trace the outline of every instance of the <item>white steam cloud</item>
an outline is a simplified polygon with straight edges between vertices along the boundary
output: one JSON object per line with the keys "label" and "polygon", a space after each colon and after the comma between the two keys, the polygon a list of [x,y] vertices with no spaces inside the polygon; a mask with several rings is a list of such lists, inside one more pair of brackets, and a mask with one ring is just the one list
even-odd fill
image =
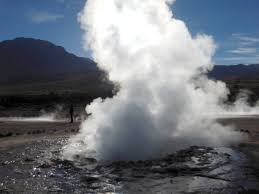
{"label": "white steam cloud", "polygon": [[100,159],[124,160],[135,159],[143,159],[166,152],[171,152],[190,145],[223,145],[240,140],[241,136],[229,127],[224,127],[219,124],[211,117],[211,113],[216,114],[223,110],[219,107],[226,99],[228,91],[224,83],[210,80],[204,75],[212,66],[212,57],[216,47],[211,36],[199,35],[192,37],[184,22],[173,17],[169,6],[175,1],[169,0],[88,0],[84,9],[80,15],[80,20],[82,27],[86,32],[85,37],[87,45],[93,52],[93,57],[100,67],[108,72],[110,80],[120,84],[120,91],[112,98],[103,100],[97,99],[85,109],[91,116],[82,124],[80,133],[71,139],[69,144],[64,148],[64,156],[70,158],[75,154],[83,154],[90,157],[92,153]]}

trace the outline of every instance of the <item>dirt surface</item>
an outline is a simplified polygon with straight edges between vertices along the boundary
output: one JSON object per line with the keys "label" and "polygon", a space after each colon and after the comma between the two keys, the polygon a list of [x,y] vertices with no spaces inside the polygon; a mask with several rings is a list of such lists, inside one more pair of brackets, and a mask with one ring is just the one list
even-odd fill
{"label": "dirt surface", "polygon": [[249,140],[241,143],[240,147],[234,148],[218,148],[198,147],[194,146],[184,150],[152,160],[140,161],[119,161],[115,162],[107,161],[97,161],[93,158],[85,158],[81,156],[76,157],[74,162],[61,159],[60,154],[62,147],[66,144],[68,137],[76,133],[78,130],[80,123],[71,124],[66,122],[0,122],[0,132],[2,136],[0,139],[0,193],[116,193],[259,193],[259,173],[258,169],[259,153],[259,118],[232,118],[230,119],[219,119],[224,124],[231,124],[236,125],[237,129],[250,136]]}
{"label": "dirt surface", "polygon": [[4,121],[0,122],[0,135],[4,136],[8,134],[10,134],[10,136],[15,136],[19,137],[20,136],[24,136],[29,137],[35,135],[43,135],[64,134],[69,134],[72,132],[77,132],[79,128],[79,124],[78,122],[70,124],[69,121],[51,122],[32,122],[14,121],[2,122]]}
{"label": "dirt surface", "polygon": [[257,116],[254,116],[250,117],[240,117],[224,119],[220,119],[220,122],[227,125],[232,125],[236,127],[239,131],[242,131],[249,136],[248,140],[240,144],[239,148],[242,152],[246,154],[250,161],[249,165],[253,168],[255,176],[256,175],[259,179],[259,117]]}

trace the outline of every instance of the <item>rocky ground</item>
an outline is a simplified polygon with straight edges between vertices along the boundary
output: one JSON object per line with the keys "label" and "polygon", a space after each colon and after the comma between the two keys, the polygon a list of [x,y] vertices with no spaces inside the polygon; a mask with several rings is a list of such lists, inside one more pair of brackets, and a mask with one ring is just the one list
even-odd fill
{"label": "rocky ground", "polygon": [[2,121],[0,124],[0,130],[2,134],[11,133],[7,136],[3,135],[0,139],[0,193],[259,193],[259,187],[258,174],[259,176],[258,165],[259,148],[257,145],[259,130],[259,118],[233,118],[219,121],[226,124],[232,123],[237,125],[240,130],[250,135],[250,140],[234,148],[214,148],[193,146],[187,149],[151,160],[141,161],[119,161],[115,162],[107,161],[97,161],[93,158],[83,158],[78,156],[75,162],[60,159],[60,153],[62,146],[66,144],[68,137],[76,133],[79,127],[79,123],[70,124],[66,122],[6,122]]}

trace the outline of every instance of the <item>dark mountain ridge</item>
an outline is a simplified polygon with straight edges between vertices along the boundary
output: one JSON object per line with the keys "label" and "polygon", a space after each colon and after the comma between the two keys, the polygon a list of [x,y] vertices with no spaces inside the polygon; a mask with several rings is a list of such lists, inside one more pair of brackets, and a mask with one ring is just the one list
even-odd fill
{"label": "dark mountain ridge", "polygon": [[8,40],[0,42],[0,95],[35,94],[48,93],[52,92],[59,93],[91,93],[96,96],[108,93],[112,90],[112,84],[105,79],[105,73],[98,69],[97,65],[95,62],[88,58],[79,57],[66,51],[63,47],[54,45],[53,43],[47,41],[29,38],[17,38],[12,40]]}
{"label": "dark mountain ridge", "polygon": [[245,64],[239,64],[237,65],[215,65],[212,71],[210,72],[209,73],[209,77],[216,79],[222,80],[237,79],[259,79],[259,64],[243,65]]}
{"label": "dark mountain ridge", "polygon": [[[14,93],[16,92],[23,93],[23,90],[31,92],[32,91],[42,90],[47,91],[60,91],[64,92],[68,91],[72,92],[91,92],[94,90],[100,93],[104,90],[112,90],[111,83],[103,80],[105,73],[99,70],[95,62],[90,59],[77,56],[68,52],[62,46],[57,46],[50,42],[42,40],[29,38],[17,38],[12,40],[8,40],[0,42],[0,83],[1,89],[0,93]],[[233,82],[235,80],[259,79],[259,64],[245,65],[240,64],[231,66],[219,65],[215,65],[214,69],[210,72],[208,74],[210,78]]]}
{"label": "dark mountain ridge", "polygon": [[45,79],[52,79],[58,76],[71,75],[79,73],[98,73],[99,71],[95,63],[91,60],[87,58],[78,57],[73,54],[67,52],[63,47],[57,46],[47,41],[40,40],[29,38],[17,38],[13,40],[7,40],[0,43],[0,65],[1,71],[0,82],[7,82],[26,81],[26,79],[37,81],[38,78]]}
{"label": "dark mountain ridge", "polygon": [[[47,41],[28,38],[18,38],[1,42],[0,43],[0,116],[30,116],[39,114],[42,109],[51,111],[54,110],[57,104],[67,106],[72,103],[77,106],[77,112],[84,111],[84,107],[94,99],[100,97],[104,98],[114,96],[114,85],[106,79],[105,73],[97,68],[97,64],[90,59],[79,57],[66,51],[63,47],[57,46]],[[231,93],[229,99],[233,101],[240,89],[248,89],[254,93],[254,98],[250,101],[254,102],[258,99],[259,93],[259,65],[255,64],[253,65],[240,65],[228,66],[216,65],[212,71],[208,73],[209,77],[225,81],[230,89]]]}

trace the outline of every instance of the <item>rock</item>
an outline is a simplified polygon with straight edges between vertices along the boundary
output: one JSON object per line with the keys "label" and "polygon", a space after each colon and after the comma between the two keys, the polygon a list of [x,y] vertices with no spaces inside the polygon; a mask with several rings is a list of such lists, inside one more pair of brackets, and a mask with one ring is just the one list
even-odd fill
{"label": "rock", "polygon": [[35,160],[29,157],[26,157],[24,160],[24,162],[33,162]]}
{"label": "rock", "polygon": [[237,132],[245,133],[250,134],[250,131],[246,129],[236,129]]}
{"label": "rock", "polygon": [[173,167],[168,167],[165,169],[168,174],[172,174],[177,175],[179,172],[181,170],[176,167],[171,166]]}
{"label": "rock", "polygon": [[84,176],[79,179],[82,179],[80,180],[84,182],[91,183],[98,182],[99,181],[99,177],[93,176]]}
{"label": "rock", "polygon": [[36,168],[50,168],[51,166],[51,164],[49,163],[44,163],[40,165]]}
{"label": "rock", "polygon": [[62,193],[64,191],[60,188],[56,187],[56,188],[49,189],[48,192],[53,193]]}
{"label": "rock", "polygon": [[35,177],[35,175],[40,175],[42,173],[40,169],[38,168],[33,168],[33,177]]}
{"label": "rock", "polygon": [[91,183],[93,184],[89,185],[90,188],[95,190],[96,189],[100,188],[101,186],[101,184],[99,183]]}
{"label": "rock", "polygon": [[7,161],[5,161],[0,164],[3,166],[8,165],[10,163]]}
{"label": "rock", "polygon": [[23,174],[23,172],[22,171],[18,169],[14,169],[14,172],[17,174]]}

